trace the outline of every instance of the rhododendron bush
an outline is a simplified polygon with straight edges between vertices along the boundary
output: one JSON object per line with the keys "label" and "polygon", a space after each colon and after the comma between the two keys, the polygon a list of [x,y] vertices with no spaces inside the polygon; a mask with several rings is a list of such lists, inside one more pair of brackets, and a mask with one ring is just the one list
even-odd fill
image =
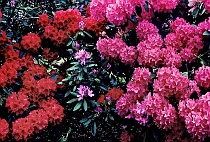
{"label": "rhododendron bush", "polygon": [[188,141],[202,142],[210,140],[210,54],[209,50],[210,44],[210,3],[206,0],[166,0],[162,1],[154,0],[92,0],[70,1],[66,0],[40,1],[4,1],[0,1],[1,8],[0,15],[0,110],[0,141],[106,141],[119,141],[123,142],[138,141],[155,141],[159,142]]}

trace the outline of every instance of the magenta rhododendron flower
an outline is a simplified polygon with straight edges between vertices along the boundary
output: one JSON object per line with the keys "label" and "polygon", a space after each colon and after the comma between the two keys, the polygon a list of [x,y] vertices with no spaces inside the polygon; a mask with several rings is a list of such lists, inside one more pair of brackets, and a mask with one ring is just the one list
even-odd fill
{"label": "magenta rhododendron flower", "polygon": [[83,49],[79,50],[79,51],[75,53],[75,59],[79,60],[78,61],[81,65],[85,65],[85,64],[91,56],[90,55],[88,52]]}
{"label": "magenta rhododendron flower", "polygon": [[89,90],[91,89],[87,86],[80,85],[80,87],[76,89],[78,89],[78,94],[80,95],[77,95],[78,99],[78,101],[83,100],[83,98],[89,96],[89,97],[93,97],[94,95],[92,90]]}
{"label": "magenta rhododendron flower", "polygon": [[210,87],[210,68],[209,66],[203,67],[205,66],[201,67],[197,70],[195,72],[195,77],[194,77],[198,85],[205,88],[205,89],[209,89]]}

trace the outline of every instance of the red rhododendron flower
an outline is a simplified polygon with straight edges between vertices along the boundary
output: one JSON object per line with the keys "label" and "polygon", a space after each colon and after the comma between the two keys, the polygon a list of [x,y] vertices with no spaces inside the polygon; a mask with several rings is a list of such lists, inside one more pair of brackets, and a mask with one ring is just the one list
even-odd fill
{"label": "red rhododendron flower", "polygon": [[48,116],[44,110],[41,109],[37,110],[31,111],[29,115],[24,118],[20,118],[13,122],[12,123],[12,134],[17,141],[23,140],[26,141],[35,133],[37,133],[44,129],[48,126]]}
{"label": "red rhododendron flower", "polygon": [[64,108],[60,105],[59,105],[58,101],[52,98],[48,99],[47,101],[45,100],[44,100],[39,104],[40,108],[44,109],[46,114],[47,114],[49,118],[49,122],[55,125],[56,124],[62,123],[61,122],[64,116]]}
{"label": "red rhododendron flower", "polygon": [[8,107],[9,111],[13,111],[12,112],[16,113],[16,115],[22,114],[26,109],[28,109],[29,104],[30,106],[30,101],[29,103],[27,95],[24,94],[20,92],[18,93],[15,92],[13,93],[7,98],[6,103],[6,107]]}
{"label": "red rhododendron flower", "polygon": [[46,27],[48,25],[53,21],[50,19],[49,18],[47,14],[48,13],[44,13],[44,14],[39,15],[39,20],[37,20],[37,24],[41,25],[42,27]]}
{"label": "red rhododendron flower", "polygon": [[41,46],[41,40],[39,36],[37,34],[33,33],[28,33],[27,35],[22,37],[21,44],[22,45],[24,49],[35,52],[39,51],[38,50]]}
{"label": "red rhododendron flower", "polygon": [[129,134],[127,131],[123,131],[120,136],[120,142],[131,142],[131,140],[132,140],[134,136]]}
{"label": "red rhododendron flower", "polygon": [[0,41],[0,45],[4,45],[4,44],[7,40],[7,36],[5,31],[1,30]]}
{"label": "red rhododendron flower", "polygon": [[3,141],[5,140],[7,135],[9,132],[9,126],[8,122],[4,119],[0,119],[0,127],[1,125],[0,130],[0,140]]}
{"label": "red rhododendron flower", "polygon": [[102,95],[98,98],[97,103],[99,104],[103,104],[104,103],[105,95]]}
{"label": "red rhododendron flower", "polygon": [[116,101],[121,97],[124,92],[121,88],[111,88],[113,89],[109,89],[108,92],[105,96],[106,97],[111,96],[112,100]]}

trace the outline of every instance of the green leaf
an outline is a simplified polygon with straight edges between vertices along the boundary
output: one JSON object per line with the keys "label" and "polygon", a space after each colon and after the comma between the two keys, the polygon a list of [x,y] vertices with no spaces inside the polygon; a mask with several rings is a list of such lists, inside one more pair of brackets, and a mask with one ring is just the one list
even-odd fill
{"label": "green leaf", "polygon": [[97,65],[95,64],[91,64],[87,65],[87,67],[93,67]]}
{"label": "green leaf", "polygon": [[209,36],[210,34],[210,32],[208,31],[206,31],[202,34],[205,36]]}
{"label": "green leaf", "polygon": [[92,107],[99,106],[99,104],[93,100],[86,100],[90,103],[92,104],[90,105],[94,106]]}
{"label": "green leaf", "polygon": [[74,81],[69,81],[69,86],[71,86],[73,82]]}
{"label": "green leaf", "polygon": [[63,84],[63,82],[59,82],[56,84],[61,85]]}
{"label": "green leaf", "polygon": [[114,121],[114,117],[110,115],[109,114],[109,119],[113,121]]}
{"label": "green leaf", "polygon": [[97,126],[96,127],[96,122],[94,122],[93,127],[93,136],[97,135],[96,134]]}
{"label": "green leaf", "polygon": [[85,73],[89,73],[87,71],[87,68],[85,66],[83,69]]}
{"label": "green leaf", "polygon": [[156,77],[156,74],[152,73],[150,76],[151,80],[152,79]]}
{"label": "green leaf", "polygon": [[64,97],[70,96],[69,95],[71,92],[71,90],[69,90],[65,93]]}
{"label": "green leaf", "polygon": [[67,69],[67,71],[70,71],[78,69],[78,66],[76,65],[73,66]]}
{"label": "green leaf", "polygon": [[92,119],[90,119],[84,123],[84,127],[89,127],[87,126],[91,123]]}
{"label": "green leaf", "polygon": [[81,101],[77,103],[74,108],[73,111],[75,111],[79,109],[80,109],[81,105],[82,105],[82,101]]}
{"label": "green leaf", "polygon": [[75,92],[77,88],[77,86],[74,86],[73,91]]}
{"label": "green leaf", "polygon": [[78,76],[78,79],[81,81],[83,78],[83,73],[81,71]]}
{"label": "green leaf", "polygon": [[98,83],[100,83],[100,79],[96,78],[94,80]]}
{"label": "green leaf", "polygon": [[82,123],[86,122],[88,119],[86,118],[81,119],[79,122]]}
{"label": "green leaf", "polygon": [[182,72],[182,75],[186,77],[187,75],[188,77],[188,72]]}
{"label": "green leaf", "polygon": [[68,104],[78,101],[78,98],[74,98],[72,99],[67,102]]}
{"label": "green leaf", "polygon": [[87,110],[87,103],[85,99],[83,102],[83,107],[86,112]]}
{"label": "green leaf", "polygon": [[85,34],[91,38],[93,37],[88,33],[89,32],[84,31],[83,31]]}
{"label": "green leaf", "polygon": [[205,62],[202,58],[198,58],[200,59],[200,63],[205,66],[207,66],[206,60]]}
{"label": "green leaf", "polygon": [[82,32],[78,32],[78,35],[82,35],[80,36],[85,37],[84,33]]}
{"label": "green leaf", "polygon": [[70,39],[69,40],[66,46],[70,46],[71,45],[73,41]]}
{"label": "green leaf", "polygon": [[108,88],[104,86],[100,86],[101,89],[105,91],[108,91]]}
{"label": "green leaf", "polygon": [[71,92],[69,93],[77,97],[78,93],[74,92]]}
{"label": "green leaf", "polygon": [[197,18],[197,16],[199,12],[199,8],[197,7],[193,10],[192,14],[194,18]]}

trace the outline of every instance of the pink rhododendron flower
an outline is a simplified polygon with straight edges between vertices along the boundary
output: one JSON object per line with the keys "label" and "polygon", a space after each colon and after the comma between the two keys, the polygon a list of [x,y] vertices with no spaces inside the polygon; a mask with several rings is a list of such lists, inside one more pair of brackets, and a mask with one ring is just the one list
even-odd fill
{"label": "pink rhododendron flower", "polygon": [[91,56],[90,55],[88,52],[83,49],[79,50],[79,51],[75,53],[75,59],[79,60],[78,61],[81,65],[85,65],[85,64]]}
{"label": "pink rhododendron flower", "polygon": [[203,66],[201,67],[197,70],[195,71],[195,75],[194,77],[198,85],[205,88],[205,89],[209,89],[210,87],[210,67],[208,66],[205,67]]}
{"label": "pink rhododendron flower", "polygon": [[179,0],[166,0],[162,1],[156,0],[150,0],[150,2],[154,10],[158,12],[165,12],[163,13],[171,12],[171,10],[175,9],[178,4]]}
{"label": "pink rhododendron flower", "polygon": [[137,37],[141,40],[145,40],[148,39],[148,35],[151,34],[158,34],[158,30],[159,31],[157,27],[148,21],[146,20],[142,20],[144,21],[139,22],[136,28]]}
{"label": "pink rhododendron flower", "polygon": [[80,85],[80,86],[78,89],[77,87],[79,95],[77,95],[78,99],[78,101],[82,100],[83,98],[87,96],[92,97],[94,96],[92,89],[91,91],[90,88],[87,86]]}

